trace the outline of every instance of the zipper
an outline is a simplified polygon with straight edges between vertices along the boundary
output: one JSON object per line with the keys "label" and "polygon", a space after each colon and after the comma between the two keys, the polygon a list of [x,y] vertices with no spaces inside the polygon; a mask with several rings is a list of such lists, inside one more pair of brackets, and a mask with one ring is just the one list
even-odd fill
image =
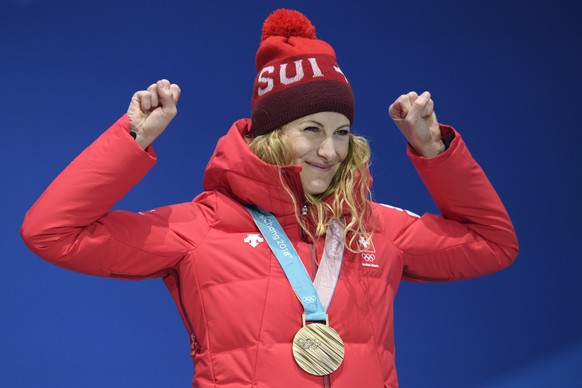
{"label": "zipper", "polygon": [[198,342],[196,337],[194,333],[193,332],[190,334],[191,346],[195,353],[199,354],[201,351],[201,346]]}
{"label": "zipper", "polygon": [[[180,279],[178,273],[175,269],[169,269],[166,276],[163,277],[164,279],[172,275],[176,281],[176,286],[178,290],[178,297],[180,305],[181,315],[186,324],[188,332],[190,336],[191,346],[196,353],[201,353],[201,346],[196,337],[193,328],[193,326],[186,312],[181,295],[181,290]],[[129,280],[137,280],[155,277],[161,272],[156,272],[148,275],[129,275],[114,273],[110,273],[110,277],[115,278],[119,278]]]}
{"label": "zipper", "polygon": [[[304,203],[301,209],[301,217],[304,225],[307,226],[308,207],[307,203]],[[301,225],[299,225],[300,233],[301,238],[303,241],[310,242],[310,240],[307,234],[304,229]]]}
{"label": "zipper", "polygon": [[169,272],[173,275],[176,280],[176,284],[178,291],[178,297],[183,317],[190,335],[191,346],[196,353],[201,353],[201,346],[197,339],[194,331],[193,326],[187,314],[183,300],[181,296],[181,287],[180,278],[177,271],[175,269],[171,269]]}
{"label": "zipper", "polygon": [[[319,263],[317,259],[316,243],[307,237],[305,231],[301,228],[303,240],[309,243],[310,251],[311,273],[312,280],[314,280],[317,273],[319,267]],[[304,204],[302,208],[301,213],[303,220],[305,223],[308,213],[308,205]]]}
{"label": "zipper", "polygon": [[[299,203],[305,201],[305,194],[302,185],[299,174],[290,172],[288,169],[284,168],[281,171],[283,177],[287,185],[298,202]],[[306,201],[301,208],[301,215],[305,224],[306,218],[308,214],[308,210]],[[304,241],[308,241],[308,236],[300,225],[298,225],[301,238]]]}

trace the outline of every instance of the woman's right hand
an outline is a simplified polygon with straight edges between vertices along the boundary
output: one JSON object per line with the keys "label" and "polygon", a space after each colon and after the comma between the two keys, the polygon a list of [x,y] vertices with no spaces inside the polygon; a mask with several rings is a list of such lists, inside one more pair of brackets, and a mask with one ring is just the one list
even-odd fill
{"label": "woman's right hand", "polygon": [[144,150],[160,135],[176,115],[178,111],[176,107],[181,91],[178,85],[172,84],[166,79],[157,81],[157,83],[150,85],[147,89],[136,92],[133,96],[127,112],[130,122],[130,131],[135,133],[136,140]]}

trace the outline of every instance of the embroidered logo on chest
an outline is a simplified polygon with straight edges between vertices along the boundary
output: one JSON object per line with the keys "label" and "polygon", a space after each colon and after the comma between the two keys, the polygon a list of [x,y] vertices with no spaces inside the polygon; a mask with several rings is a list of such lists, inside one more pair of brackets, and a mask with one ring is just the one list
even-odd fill
{"label": "embroidered logo on chest", "polygon": [[263,237],[259,234],[247,234],[247,236],[243,241],[251,246],[251,247],[256,248],[260,243],[264,242],[264,241]]}
{"label": "embroidered logo on chest", "polygon": [[378,269],[379,265],[376,263],[374,263],[376,259],[376,250],[374,245],[372,239],[367,236],[361,235],[358,239],[358,249],[362,252],[358,254],[361,260],[361,265],[365,267],[369,267]]}

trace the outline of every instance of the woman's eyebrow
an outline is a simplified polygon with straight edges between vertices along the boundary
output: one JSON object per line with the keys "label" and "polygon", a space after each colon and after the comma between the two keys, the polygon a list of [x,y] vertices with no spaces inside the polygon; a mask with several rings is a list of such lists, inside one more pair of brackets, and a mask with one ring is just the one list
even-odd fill
{"label": "woman's eyebrow", "polygon": [[323,127],[323,124],[320,123],[314,120],[308,119],[310,120],[306,120],[302,122],[301,123],[301,124],[312,123],[317,125]]}
{"label": "woman's eyebrow", "polygon": [[[303,124],[310,123],[315,124],[321,127],[325,127],[324,126],[322,123],[318,122],[315,120],[310,119],[302,122],[300,123]],[[336,128],[336,130],[339,129],[346,127],[349,129],[350,125],[349,123],[345,123],[347,124],[343,124]]]}

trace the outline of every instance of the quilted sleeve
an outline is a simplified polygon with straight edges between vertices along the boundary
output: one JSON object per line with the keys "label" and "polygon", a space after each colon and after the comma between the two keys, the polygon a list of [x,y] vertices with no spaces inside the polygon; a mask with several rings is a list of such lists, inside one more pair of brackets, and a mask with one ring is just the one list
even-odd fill
{"label": "quilted sleeve", "polygon": [[199,233],[203,234],[207,224],[203,215],[196,211],[196,204],[176,205],[142,213],[109,210],[155,165],[156,157],[151,147],[144,152],[129,134],[129,120],[125,114],[67,166],[49,186],[26,214],[21,229],[21,236],[28,247],[36,254],[46,260],[64,268],[92,275],[131,278],[137,278],[162,275],[164,270],[173,266],[196,244],[195,231],[189,239],[174,230],[186,218],[198,222]]}
{"label": "quilted sleeve", "polygon": [[473,158],[459,134],[451,127],[441,126],[442,135],[453,134],[454,138],[447,151],[437,157],[428,159],[416,155],[409,146],[408,153],[423,182],[443,215],[426,214],[409,224],[404,232],[399,235],[395,243],[403,251],[404,259],[403,278],[408,280],[429,281],[446,281],[471,278],[491,273],[503,269],[513,262],[518,252],[518,243],[512,223],[502,202],[483,171]]}

